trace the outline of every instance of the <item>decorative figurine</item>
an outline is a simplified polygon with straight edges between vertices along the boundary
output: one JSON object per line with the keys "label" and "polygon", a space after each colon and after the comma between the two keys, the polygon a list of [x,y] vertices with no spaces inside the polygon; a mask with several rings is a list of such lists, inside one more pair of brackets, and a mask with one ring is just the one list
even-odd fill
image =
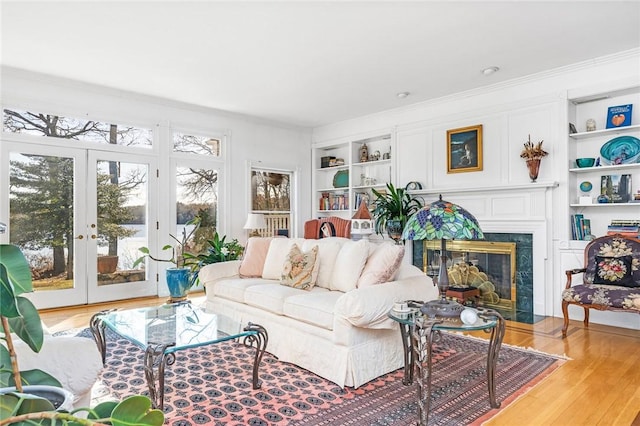
{"label": "decorative figurine", "polygon": [[360,162],[367,162],[369,157],[367,144],[365,143],[364,142],[360,149]]}

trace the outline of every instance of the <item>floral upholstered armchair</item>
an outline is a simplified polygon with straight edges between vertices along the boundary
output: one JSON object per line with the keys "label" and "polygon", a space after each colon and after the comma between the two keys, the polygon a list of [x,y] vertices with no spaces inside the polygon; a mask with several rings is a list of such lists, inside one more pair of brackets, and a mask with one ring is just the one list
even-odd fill
{"label": "floral upholstered armchair", "polygon": [[[589,309],[630,312],[640,313],[640,240],[619,235],[598,237],[585,247],[585,268],[566,270],[567,282],[562,294],[562,308],[564,319],[562,334],[566,338],[569,321],[568,306],[572,304],[584,307],[584,326],[588,327],[589,317]],[[574,285],[572,277],[583,272],[583,280],[581,284]]]}

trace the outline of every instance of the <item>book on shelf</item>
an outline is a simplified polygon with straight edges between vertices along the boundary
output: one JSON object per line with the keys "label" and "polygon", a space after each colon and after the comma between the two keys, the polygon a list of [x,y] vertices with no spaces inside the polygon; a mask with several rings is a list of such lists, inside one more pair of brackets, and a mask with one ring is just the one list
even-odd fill
{"label": "book on shelf", "polygon": [[627,237],[638,238],[640,235],[640,220],[636,220],[632,219],[628,220],[613,219],[610,224],[607,228],[607,235],[614,235],[618,234]]}
{"label": "book on shelf", "polygon": [[604,196],[608,203],[625,203],[629,202],[633,199],[631,186],[632,182],[632,174],[625,174],[621,175],[601,175],[601,195],[599,198]]}
{"label": "book on shelf", "polygon": [[631,125],[632,110],[633,104],[625,104],[627,105],[612,106],[608,108],[606,127],[607,129],[612,128],[622,127]]}
{"label": "book on shelf", "polygon": [[571,220],[572,240],[584,240],[583,229],[583,224],[584,218],[583,214],[575,214],[571,216]]}

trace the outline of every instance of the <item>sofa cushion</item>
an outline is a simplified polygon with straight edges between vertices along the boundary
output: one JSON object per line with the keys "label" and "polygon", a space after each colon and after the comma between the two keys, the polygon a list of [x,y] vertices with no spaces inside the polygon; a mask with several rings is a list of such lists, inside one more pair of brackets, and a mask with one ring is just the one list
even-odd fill
{"label": "sofa cushion", "polygon": [[595,256],[595,273],[593,281],[594,284],[599,284],[614,285],[630,287],[635,287],[632,275],[632,256],[630,255],[616,257],[610,256]]}
{"label": "sofa cushion", "polygon": [[270,244],[273,239],[272,237],[252,237],[248,239],[238,274],[242,277],[262,277],[265,262]]}
{"label": "sofa cushion", "polygon": [[303,251],[308,251],[314,246],[318,246],[318,255],[317,259],[318,269],[318,275],[316,285],[328,289],[330,288],[332,274],[338,254],[342,245],[345,241],[349,241],[348,239],[337,237],[315,240],[308,239],[304,241],[302,248]]}
{"label": "sofa cushion", "polygon": [[395,244],[391,242],[385,242],[378,245],[373,252],[368,258],[357,284],[359,288],[391,281],[398,270],[402,261],[404,254],[404,246]]}
{"label": "sofa cushion", "polygon": [[280,285],[278,281],[271,281],[271,283],[267,283],[260,285],[256,285],[246,288],[244,295],[244,303],[256,307],[281,315],[283,314],[283,305],[286,298],[303,293],[307,291],[286,286]]}
{"label": "sofa cushion", "polygon": [[305,290],[309,290],[313,288],[316,282],[318,273],[318,264],[317,260],[318,250],[317,244],[309,252],[303,252],[297,244],[293,244],[284,263],[280,281],[281,284],[288,286]]}
{"label": "sofa cushion", "polygon": [[299,320],[329,330],[333,330],[334,312],[334,307],[336,302],[343,294],[342,292],[332,291],[323,288],[315,287],[313,292],[291,296],[286,298],[284,302],[283,309],[284,315],[294,319]]}
{"label": "sofa cushion", "polygon": [[365,264],[369,254],[369,242],[366,240],[360,240],[356,242],[352,241],[345,242],[342,246],[337,257],[332,274],[330,289],[346,292],[356,289],[357,283]]}
{"label": "sofa cushion", "polygon": [[273,238],[269,246],[269,249],[266,258],[262,274],[262,278],[276,280],[280,280],[285,260],[291,248],[294,243],[302,244],[303,240],[301,239],[277,238]]}
{"label": "sofa cushion", "polygon": [[246,278],[242,279],[238,278],[233,278],[229,279],[224,279],[217,282],[213,288],[214,295],[217,296],[242,303],[244,302],[246,288],[257,285],[271,284],[273,281],[260,278]]}

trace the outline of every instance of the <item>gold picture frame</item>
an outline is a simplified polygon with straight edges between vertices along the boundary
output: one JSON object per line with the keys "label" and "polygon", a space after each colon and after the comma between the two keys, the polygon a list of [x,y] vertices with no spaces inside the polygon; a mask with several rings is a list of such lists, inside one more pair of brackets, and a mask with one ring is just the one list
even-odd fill
{"label": "gold picture frame", "polygon": [[483,157],[482,134],[483,127],[482,124],[449,130],[447,132],[447,173],[455,173],[481,171],[483,170]]}

